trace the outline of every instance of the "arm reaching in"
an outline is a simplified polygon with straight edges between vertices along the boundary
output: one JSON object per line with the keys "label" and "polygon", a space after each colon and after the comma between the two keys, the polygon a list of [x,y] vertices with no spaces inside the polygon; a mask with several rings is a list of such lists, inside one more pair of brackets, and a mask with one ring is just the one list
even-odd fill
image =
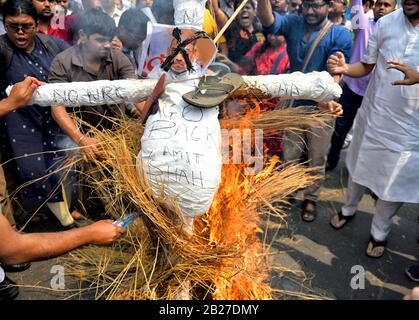
{"label": "arm reaching in", "polygon": [[327,63],[328,71],[333,75],[347,75],[351,77],[361,77],[365,76],[371,72],[376,64],[368,64],[359,62],[352,64],[348,64],[345,62],[345,58],[342,52],[337,52],[336,55],[332,55],[328,57]]}
{"label": "arm reaching in", "polygon": [[9,96],[1,101],[0,102],[0,118],[8,113],[18,108],[26,106],[30,101],[34,92],[39,84],[37,79],[32,77],[26,77],[23,81],[15,84],[12,89]]}
{"label": "arm reaching in", "polygon": [[335,101],[331,101],[327,102],[323,102],[319,103],[320,110],[323,111],[331,113],[334,113],[333,118],[335,118],[342,115],[343,113],[343,109],[342,105]]}
{"label": "arm reaching in", "polygon": [[104,245],[109,245],[118,239],[126,230],[116,225],[110,220],[105,220],[99,221],[91,225],[62,232],[46,233],[21,234],[15,231],[10,225],[4,216],[0,213],[0,262],[8,264],[15,264],[55,257],[87,244]]}
{"label": "arm reaching in", "polygon": [[99,156],[100,152],[97,146],[97,140],[82,134],[74,122],[69,115],[65,107],[66,106],[52,106],[52,115],[54,119],[57,123],[71,139],[75,142],[80,146],[83,153],[83,157],[85,161],[89,161],[93,160]]}

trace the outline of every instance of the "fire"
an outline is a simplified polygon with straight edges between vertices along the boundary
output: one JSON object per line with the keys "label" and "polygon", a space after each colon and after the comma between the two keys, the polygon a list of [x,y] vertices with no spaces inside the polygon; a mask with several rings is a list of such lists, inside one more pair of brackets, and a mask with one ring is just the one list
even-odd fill
{"label": "fire", "polygon": [[[265,251],[263,244],[258,236],[261,231],[261,217],[257,210],[257,203],[253,203],[249,196],[255,193],[254,187],[255,183],[272,175],[275,169],[275,165],[279,162],[278,158],[272,158],[263,170],[256,175],[246,177],[243,172],[247,164],[225,164],[222,169],[222,181],[211,207],[207,217],[210,231],[210,244],[218,246],[231,248],[234,246],[237,256],[226,258],[228,262],[223,264],[229,267],[221,267],[219,280],[215,285],[214,299],[236,300],[241,299],[249,300],[262,299],[270,299],[272,290],[266,281],[269,277],[267,273],[268,268],[264,261]],[[250,118],[259,117],[261,110],[260,105],[256,99],[251,99],[256,108],[248,108],[240,123],[240,130],[249,129]]]}

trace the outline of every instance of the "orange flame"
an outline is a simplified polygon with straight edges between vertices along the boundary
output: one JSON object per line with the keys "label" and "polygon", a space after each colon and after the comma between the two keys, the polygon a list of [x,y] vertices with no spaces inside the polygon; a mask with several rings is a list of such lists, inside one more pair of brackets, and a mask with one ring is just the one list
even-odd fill
{"label": "orange flame", "polygon": [[[221,277],[215,285],[216,289],[213,295],[214,299],[236,300],[241,299],[249,300],[262,299],[270,299],[272,290],[267,282],[268,277],[268,268],[264,263],[264,247],[257,234],[261,232],[260,223],[260,215],[257,211],[256,203],[249,203],[249,196],[253,191],[254,182],[267,178],[273,173],[275,165],[279,162],[278,158],[273,158],[261,172],[254,176],[244,176],[243,171],[246,164],[228,164],[223,166],[221,184],[213,202],[207,218],[210,229],[210,243],[215,246],[234,248],[237,256],[226,258],[220,271]],[[251,118],[258,117],[261,111],[260,104],[255,98],[250,101],[256,108],[248,108],[240,123],[240,131],[249,128]]]}

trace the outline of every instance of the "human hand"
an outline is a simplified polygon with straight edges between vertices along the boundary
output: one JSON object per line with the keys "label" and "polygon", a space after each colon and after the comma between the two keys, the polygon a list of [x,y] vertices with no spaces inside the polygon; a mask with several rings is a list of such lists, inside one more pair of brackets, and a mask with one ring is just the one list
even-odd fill
{"label": "human hand", "polygon": [[342,115],[343,113],[343,106],[335,101],[330,101],[328,102],[323,102],[319,103],[320,110],[323,111],[331,113],[333,113],[332,117],[335,118]]}
{"label": "human hand", "polygon": [[231,70],[233,72],[239,73],[240,68],[237,64],[232,61],[226,56],[220,53],[218,53],[216,57],[216,62],[222,63],[228,66]]}
{"label": "human hand", "polygon": [[112,220],[102,220],[86,227],[89,228],[89,232],[91,233],[92,238],[91,243],[97,245],[109,245],[117,240],[125,233],[126,229],[119,227],[121,226],[114,225]]}
{"label": "human hand", "polygon": [[100,154],[100,152],[97,146],[97,140],[94,138],[84,136],[80,139],[78,143],[83,153],[83,160],[87,162],[96,159]]}
{"label": "human hand", "polygon": [[337,53],[336,51],[336,55],[332,55],[328,57],[327,63],[327,67],[330,74],[335,75],[341,75],[346,73],[348,68],[346,62],[345,63],[345,58],[343,53],[338,51]]}
{"label": "human hand", "polygon": [[34,92],[38,87],[39,83],[37,79],[33,77],[26,77],[24,80],[18,83],[14,84],[9,95],[7,99],[10,104],[15,108],[20,108],[28,105],[31,99]]}
{"label": "human hand", "polygon": [[139,118],[141,117],[142,113],[142,111],[146,102],[147,101],[143,101],[138,103],[137,103],[134,108],[130,111],[133,116]]}
{"label": "human hand", "polygon": [[394,85],[411,85],[419,83],[419,72],[412,68],[398,61],[390,60],[391,61],[387,61],[388,65],[387,69],[395,69],[400,71],[404,73],[405,77],[404,80],[398,80],[391,83]]}
{"label": "human hand", "polygon": [[112,48],[123,51],[123,45],[121,41],[115,36],[112,40],[111,44]]}

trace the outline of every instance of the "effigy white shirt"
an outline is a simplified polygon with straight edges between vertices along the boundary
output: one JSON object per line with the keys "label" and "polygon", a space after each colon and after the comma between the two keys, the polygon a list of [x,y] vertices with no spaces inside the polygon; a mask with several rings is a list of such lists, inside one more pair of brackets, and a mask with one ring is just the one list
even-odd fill
{"label": "effigy white shirt", "polygon": [[[192,73],[185,78],[194,79],[188,81],[169,83],[158,101],[158,111],[147,119],[143,135],[141,139],[141,150],[137,157],[137,169],[140,174],[144,174],[155,195],[162,196],[171,203],[176,203],[185,216],[191,217],[204,214],[209,209],[219,185],[221,178],[222,157],[221,152],[221,131],[218,119],[219,107],[207,108],[199,108],[188,104],[182,99],[182,95],[196,88],[197,82],[197,73]],[[175,77],[169,72],[168,76],[169,80],[180,81],[180,77]]]}
{"label": "effigy white shirt", "polygon": [[419,84],[408,86],[394,86],[391,82],[405,78],[403,74],[397,70],[386,69],[388,60],[398,60],[414,68],[419,71],[419,25],[414,28],[405,16],[402,8],[378,20],[375,32],[369,40],[367,51],[361,61],[368,64],[376,64],[373,74],[354,124],[354,136],[347,154],[346,163],[350,174],[354,182],[369,188],[381,199],[394,202],[402,202],[419,203]]}

